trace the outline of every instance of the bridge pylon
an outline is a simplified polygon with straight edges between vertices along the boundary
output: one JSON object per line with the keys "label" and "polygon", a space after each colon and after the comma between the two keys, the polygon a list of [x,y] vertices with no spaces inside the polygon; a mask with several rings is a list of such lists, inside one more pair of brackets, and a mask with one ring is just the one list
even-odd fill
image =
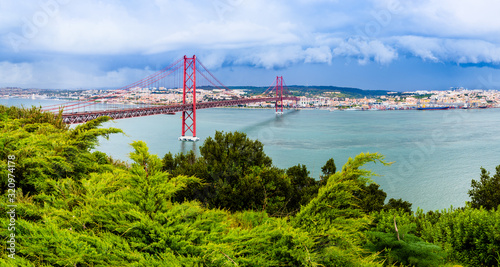
{"label": "bridge pylon", "polygon": [[[191,142],[199,141],[199,139],[196,135],[196,57],[194,54],[192,58],[184,57],[184,62],[183,85],[183,105],[192,104],[189,110],[182,111],[182,134],[179,138],[180,141],[193,141]],[[190,133],[192,135],[185,135]]]}
{"label": "bridge pylon", "polygon": [[282,115],[283,113],[283,76],[277,76],[276,79],[276,88],[275,86],[276,92],[276,97],[277,99],[275,103],[276,114],[278,115]]}

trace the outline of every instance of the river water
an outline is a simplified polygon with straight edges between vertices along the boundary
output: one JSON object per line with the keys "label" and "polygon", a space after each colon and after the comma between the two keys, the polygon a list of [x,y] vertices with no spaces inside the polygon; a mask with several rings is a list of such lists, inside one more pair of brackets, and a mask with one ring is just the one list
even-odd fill
{"label": "river water", "polygon": [[[381,175],[373,178],[390,197],[403,199],[412,202],[414,211],[418,206],[426,211],[463,206],[469,199],[467,194],[472,179],[479,179],[481,166],[494,173],[495,166],[500,165],[500,109],[425,111],[338,111],[314,110],[286,111],[283,116],[276,116],[273,110],[229,108],[198,110],[197,134],[201,141],[194,143],[177,141],[181,130],[181,115],[159,115],[106,122],[105,127],[114,127],[122,129],[127,135],[120,134],[111,136],[109,140],[102,139],[98,149],[118,159],[127,160],[127,155],[131,150],[130,143],[135,140],[143,140],[148,144],[150,151],[161,157],[167,152],[176,153],[193,149],[197,152],[206,137],[214,135],[215,131],[243,131],[251,138],[260,140],[264,145],[264,150],[273,160],[274,165],[281,168],[287,168],[300,163],[307,165],[312,177],[318,178],[322,167],[329,158],[334,158],[338,171],[349,157],[353,157],[362,152],[378,152],[385,155],[387,162],[394,162],[390,167],[379,164],[370,164],[365,167]],[[0,99],[0,104],[11,105],[51,104],[56,102],[48,101]]]}

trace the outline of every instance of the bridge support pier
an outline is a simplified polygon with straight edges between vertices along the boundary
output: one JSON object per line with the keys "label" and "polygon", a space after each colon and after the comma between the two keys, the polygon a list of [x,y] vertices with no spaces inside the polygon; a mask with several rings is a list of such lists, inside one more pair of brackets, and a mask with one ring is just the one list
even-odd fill
{"label": "bridge support pier", "polygon": [[[183,85],[183,104],[193,104],[192,105],[191,109],[182,112],[182,134],[180,138],[179,136],[179,141],[190,141],[195,142],[200,140],[196,135],[196,57],[194,54],[192,58],[184,57],[184,62]],[[185,135],[190,132],[191,136]],[[190,103],[189,99],[191,98],[191,103]]]}
{"label": "bridge support pier", "polygon": [[182,136],[178,138],[179,141],[183,141],[196,142],[200,140],[198,137],[188,136]]}

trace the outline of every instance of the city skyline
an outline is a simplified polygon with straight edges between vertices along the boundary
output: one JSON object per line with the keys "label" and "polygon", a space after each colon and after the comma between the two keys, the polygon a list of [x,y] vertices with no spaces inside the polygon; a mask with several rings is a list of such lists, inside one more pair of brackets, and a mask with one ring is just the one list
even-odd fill
{"label": "city skyline", "polygon": [[268,86],[276,75],[283,75],[288,84],[345,86],[357,88],[402,91],[447,89],[452,86],[473,89],[500,89],[500,21],[494,19],[500,4],[491,0],[475,1],[438,1],[404,2],[396,0],[362,1],[347,3],[333,0],[297,1],[275,1],[217,0],[198,3],[191,1],[116,1],[105,3],[98,1],[45,0],[34,3],[0,1],[3,16],[0,20],[0,87],[12,86],[62,89],[67,88],[94,88],[117,87],[130,83],[166,66],[181,56],[196,54],[213,73],[226,85]]}

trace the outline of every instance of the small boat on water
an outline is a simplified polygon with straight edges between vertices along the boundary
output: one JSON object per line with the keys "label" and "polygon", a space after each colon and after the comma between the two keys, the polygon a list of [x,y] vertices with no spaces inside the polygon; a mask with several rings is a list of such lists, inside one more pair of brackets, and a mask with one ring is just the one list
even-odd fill
{"label": "small boat on water", "polygon": [[449,106],[445,106],[443,107],[418,107],[417,110],[447,110],[451,108]]}

